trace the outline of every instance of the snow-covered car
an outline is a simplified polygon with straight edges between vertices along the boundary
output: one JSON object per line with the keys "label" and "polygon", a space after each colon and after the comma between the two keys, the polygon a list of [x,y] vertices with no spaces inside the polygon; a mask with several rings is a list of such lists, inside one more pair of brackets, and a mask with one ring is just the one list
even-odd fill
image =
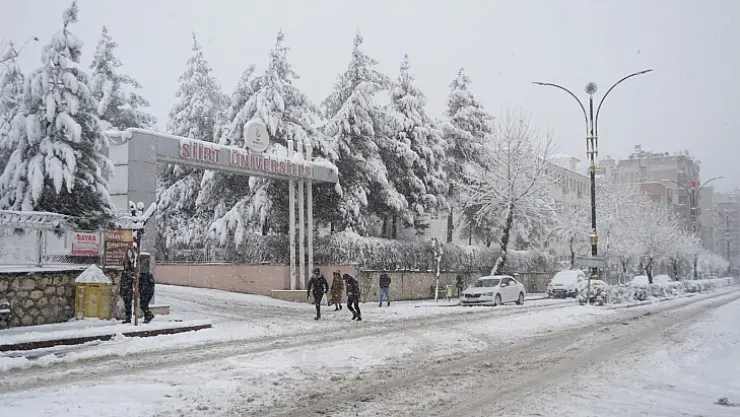
{"label": "snow-covered car", "polygon": [[[627,285],[648,285],[649,283],[648,277],[644,275],[640,275],[634,277]],[[674,281],[667,275],[658,275],[653,277],[653,284],[666,284]]]}
{"label": "snow-covered car", "polygon": [[552,280],[547,284],[547,291],[548,297],[557,298],[576,297],[579,290],[579,282],[586,280],[587,282],[587,277],[583,271],[579,270],[566,270],[556,273]]}
{"label": "snow-covered car", "polygon": [[522,284],[512,277],[505,275],[480,277],[472,286],[463,291],[460,300],[461,305],[465,306],[480,305],[491,305],[495,306],[510,302],[515,302],[519,305],[523,304],[526,292],[523,284]]}

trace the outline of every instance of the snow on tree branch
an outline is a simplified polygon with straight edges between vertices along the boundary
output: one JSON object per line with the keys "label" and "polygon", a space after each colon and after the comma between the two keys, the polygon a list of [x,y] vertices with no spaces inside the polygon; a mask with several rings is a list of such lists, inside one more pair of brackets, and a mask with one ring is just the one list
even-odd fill
{"label": "snow on tree branch", "polygon": [[527,224],[532,228],[541,228],[552,220],[555,212],[555,205],[550,193],[552,179],[547,173],[553,146],[552,136],[542,134],[530,126],[529,121],[521,111],[508,111],[504,118],[496,123],[494,132],[485,146],[490,166],[481,179],[473,178],[469,181],[475,185],[467,187],[471,196],[467,206],[475,209],[474,217],[479,220],[499,219],[498,226],[500,233],[500,254],[493,269],[492,274],[502,273],[506,263],[510,242],[515,225]]}

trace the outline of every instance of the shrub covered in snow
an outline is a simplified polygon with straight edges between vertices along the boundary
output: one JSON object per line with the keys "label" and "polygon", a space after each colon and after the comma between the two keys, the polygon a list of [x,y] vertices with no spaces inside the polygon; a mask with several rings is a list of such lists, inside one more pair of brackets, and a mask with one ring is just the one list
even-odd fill
{"label": "shrub covered in snow", "polygon": [[[344,232],[315,238],[314,258],[315,264],[356,264],[366,268],[378,268],[387,267],[403,269],[415,269],[430,270],[436,268],[432,244],[428,241],[404,241],[370,237],[363,237],[353,232]],[[216,261],[234,262],[251,264],[268,263],[278,263],[287,264],[289,260],[289,247],[288,236],[283,235],[265,236],[255,234],[245,237],[244,242],[236,251],[231,250],[218,253]],[[498,249],[450,244],[444,244],[441,265],[442,270],[479,270],[490,271],[498,256]],[[553,263],[551,258],[542,252],[532,251],[510,251],[507,271],[515,272],[550,271]],[[198,261],[184,252],[175,253],[174,261]]]}
{"label": "shrub covered in snow", "polygon": [[738,279],[729,277],[725,278],[700,280],[692,280],[680,281],[658,284],[632,284],[613,286],[609,286],[607,290],[608,294],[608,302],[614,304],[618,304],[643,301],[653,298],[669,298],[690,293],[698,293],[738,284]]}

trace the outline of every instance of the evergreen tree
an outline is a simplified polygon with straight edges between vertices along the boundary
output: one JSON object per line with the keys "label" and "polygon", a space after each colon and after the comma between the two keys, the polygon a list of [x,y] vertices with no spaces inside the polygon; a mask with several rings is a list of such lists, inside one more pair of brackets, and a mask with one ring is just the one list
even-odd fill
{"label": "evergreen tree", "polygon": [[374,95],[390,87],[390,79],[375,69],[377,62],[361,50],[363,39],[359,32],[355,36],[351,60],[346,71],[339,76],[332,93],[323,103],[325,113],[329,119],[325,126],[325,132],[332,138],[338,157],[337,164],[340,184],[338,192],[325,202],[326,207],[320,212],[330,211],[335,228],[340,231],[350,229],[362,234],[367,232],[369,214],[382,216],[390,210],[394,212],[402,211],[407,205],[405,198],[395,190],[380,154],[378,143],[383,140],[384,126],[389,121],[385,111],[373,102]]}
{"label": "evergreen tree", "polygon": [[106,144],[88,87],[89,77],[78,67],[83,42],[69,31],[69,25],[78,21],[78,5],[75,1],[63,14],[63,27],[53,37],[51,42],[42,49],[42,66],[25,79],[22,112],[13,119],[11,134],[5,139],[16,145],[3,174],[0,178],[0,209],[45,211],[92,218],[98,218],[111,213],[107,177],[112,171],[112,164],[101,152],[102,147]]}
{"label": "evergreen tree", "polygon": [[[447,100],[447,108],[446,115],[448,119],[442,126],[443,136],[447,144],[445,163],[445,171],[447,175],[449,184],[448,195],[448,209],[447,242],[451,243],[455,226],[453,216],[455,205],[460,206],[461,202],[467,200],[465,190],[485,175],[486,164],[484,154],[484,144],[487,138],[492,132],[491,124],[493,117],[485,111],[469,89],[470,80],[461,67],[457,76],[450,84],[451,90]],[[465,215],[465,223],[468,227],[479,222]],[[484,227],[484,231],[491,228]]]}
{"label": "evergreen tree", "polygon": [[443,164],[445,156],[445,145],[440,132],[425,111],[426,98],[414,84],[414,79],[409,72],[410,66],[407,54],[402,62],[399,76],[391,91],[391,135],[380,147],[391,181],[395,187],[406,199],[408,206],[403,210],[397,210],[390,213],[392,237],[396,236],[398,228],[397,220],[402,220],[404,227],[413,227],[419,230],[428,227],[426,219],[429,212],[445,202],[445,195],[447,191],[446,176],[443,170]]}
{"label": "evergreen tree", "polygon": [[18,52],[11,40],[4,54],[0,58],[0,62],[3,66],[3,70],[0,74],[0,174],[2,174],[11,154],[18,144],[9,139],[11,132],[12,122],[15,116],[19,114],[21,107],[23,95],[23,82],[24,78],[21,70],[17,62]]}
{"label": "evergreen tree", "polygon": [[[205,171],[200,186],[200,190],[196,202],[197,214],[207,229],[213,221],[226,227],[218,227],[218,231],[226,233],[238,230],[240,234],[246,232],[249,227],[249,223],[245,216],[241,215],[245,209],[245,205],[249,200],[249,183],[250,177],[217,171]],[[225,120],[232,121],[222,129],[219,143],[226,145],[233,144],[243,147],[245,142],[241,136],[246,117],[252,117],[243,114],[247,103],[259,88],[261,78],[254,78],[255,66],[251,64],[243,73],[232,96]],[[218,236],[221,244],[228,245],[227,236]]]}
{"label": "evergreen tree", "polygon": [[[249,120],[258,119],[265,123],[270,139],[270,146],[264,153],[283,156],[287,155],[287,141],[305,142],[309,141],[313,144],[314,154],[332,159],[334,155],[326,140],[312,127],[318,119],[318,109],[310,101],[293,83],[298,77],[287,60],[288,47],[284,46],[284,36],[281,30],[278,34],[275,46],[270,52],[270,59],[265,73],[250,81],[248,75],[240,86],[239,97],[232,97],[232,113],[234,117],[222,136],[220,144],[244,147],[244,126]],[[232,190],[232,197],[236,203],[215,214],[216,219],[211,228],[213,235],[222,244],[238,248],[249,232],[271,233],[283,233],[287,231],[288,220],[287,181],[255,177],[250,177],[248,190]],[[210,186],[219,188],[219,181]],[[239,103],[244,104],[237,110]],[[219,176],[213,176],[216,181]]]}
{"label": "evergreen tree", "polygon": [[[205,59],[200,45],[193,34],[192,56],[187,63],[185,72],[179,78],[180,86],[176,94],[178,101],[171,111],[166,131],[173,135],[214,142],[220,130],[220,125],[224,123],[224,112],[229,98],[223,94],[217,81],[211,74],[212,70]],[[176,164],[168,164],[160,170],[157,193],[158,197],[157,224],[159,239],[167,248],[177,245],[197,245],[204,240],[205,227],[196,215],[196,203],[203,174],[202,169]]]}
{"label": "evergreen tree", "polygon": [[98,116],[112,127],[121,130],[132,127],[141,128],[149,128],[156,123],[155,117],[141,110],[150,106],[149,102],[135,92],[142,87],[136,80],[125,74],[120,73],[121,62],[114,54],[114,49],[118,46],[109,35],[107,27],[103,26],[101,38],[98,43],[92,63],[90,67],[92,72],[91,94],[98,103],[97,110]]}

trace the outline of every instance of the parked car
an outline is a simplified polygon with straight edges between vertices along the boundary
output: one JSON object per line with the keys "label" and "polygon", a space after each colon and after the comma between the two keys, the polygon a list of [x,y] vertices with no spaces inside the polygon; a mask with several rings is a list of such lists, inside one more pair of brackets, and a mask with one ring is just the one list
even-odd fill
{"label": "parked car", "polygon": [[482,305],[491,305],[495,306],[510,302],[514,302],[520,306],[524,303],[526,291],[523,284],[519,282],[511,276],[503,275],[480,277],[472,286],[463,291],[460,301],[461,305],[465,306]]}
{"label": "parked car", "polygon": [[583,281],[587,281],[587,276],[582,270],[565,270],[557,273],[555,275],[547,286],[547,291],[548,297],[557,298],[576,297],[579,290],[579,282]]}
{"label": "parked car", "polygon": [[[634,277],[627,285],[648,285],[649,283],[648,277],[645,275],[640,275]],[[664,284],[669,283],[674,281],[667,275],[658,275],[653,277],[653,284]]]}

